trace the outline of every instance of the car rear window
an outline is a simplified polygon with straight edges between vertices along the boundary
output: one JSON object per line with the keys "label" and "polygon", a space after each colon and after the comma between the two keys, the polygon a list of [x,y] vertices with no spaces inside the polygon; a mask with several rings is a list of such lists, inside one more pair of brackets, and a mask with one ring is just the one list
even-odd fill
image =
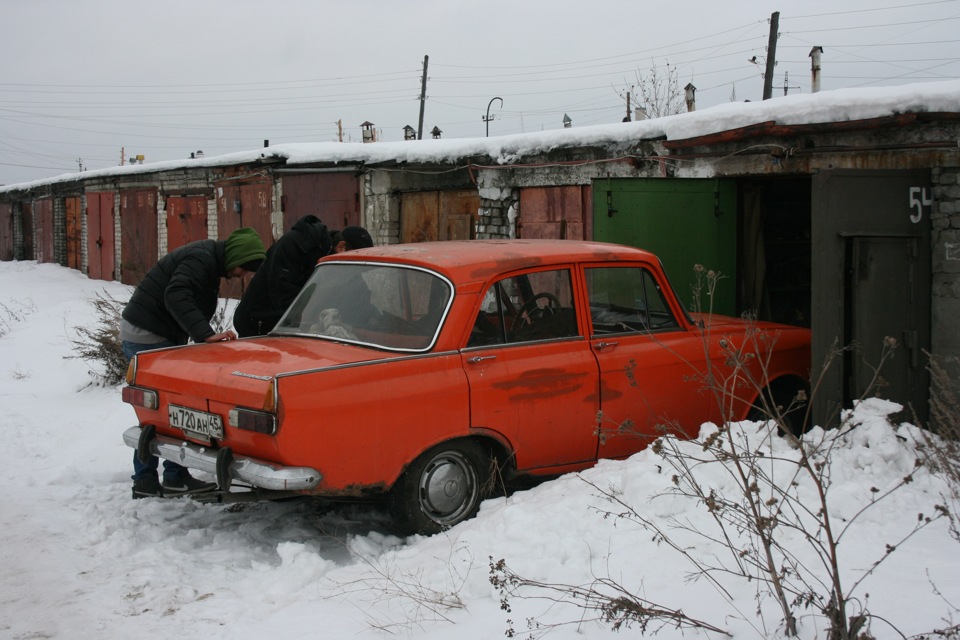
{"label": "car rear window", "polygon": [[427,270],[411,267],[358,262],[342,263],[331,262],[319,265],[292,305],[271,334],[278,335],[293,335],[315,337],[402,351],[426,351],[433,345],[452,298],[452,285],[444,278]]}

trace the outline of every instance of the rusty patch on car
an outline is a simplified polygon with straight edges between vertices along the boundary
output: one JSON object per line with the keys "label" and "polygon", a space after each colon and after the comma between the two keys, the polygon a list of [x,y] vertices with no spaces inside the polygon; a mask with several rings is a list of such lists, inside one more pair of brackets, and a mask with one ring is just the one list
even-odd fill
{"label": "rusty patch on car", "polygon": [[517,393],[510,396],[510,401],[523,401],[535,399],[556,397],[569,394],[583,387],[583,380],[587,377],[587,373],[571,373],[561,369],[535,369],[526,372],[516,379],[497,383],[493,386],[500,390]]}

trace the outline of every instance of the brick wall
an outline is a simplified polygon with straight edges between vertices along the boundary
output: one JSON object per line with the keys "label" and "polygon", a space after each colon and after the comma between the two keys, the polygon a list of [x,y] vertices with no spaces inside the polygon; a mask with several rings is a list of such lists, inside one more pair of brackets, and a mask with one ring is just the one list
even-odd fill
{"label": "brick wall", "polygon": [[931,212],[932,234],[932,329],[931,344],[933,353],[942,358],[942,362],[955,380],[960,381],[960,332],[956,329],[960,314],[960,167],[940,167],[932,171],[934,205]]}

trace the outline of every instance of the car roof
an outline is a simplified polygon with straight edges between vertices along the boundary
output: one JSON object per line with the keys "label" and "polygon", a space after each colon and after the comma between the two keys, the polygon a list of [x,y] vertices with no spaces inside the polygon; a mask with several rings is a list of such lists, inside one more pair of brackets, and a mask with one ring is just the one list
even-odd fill
{"label": "car roof", "polygon": [[383,259],[439,271],[458,283],[489,279],[492,273],[500,273],[537,266],[539,263],[548,264],[618,261],[622,260],[659,261],[652,253],[641,249],[608,243],[570,240],[518,239],[492,239],[486,240],[442,241],[388,245],[346,252],[325,258],[322,262],[347,260],[352,261],[379,261]]}

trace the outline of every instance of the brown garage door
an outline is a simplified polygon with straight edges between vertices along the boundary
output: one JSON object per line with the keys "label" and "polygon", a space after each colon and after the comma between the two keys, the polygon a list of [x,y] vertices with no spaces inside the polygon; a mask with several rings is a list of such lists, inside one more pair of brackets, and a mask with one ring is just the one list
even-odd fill
{"label": "brown garage door", "polygon": [[52,198],[43,198],[34,202],[34,214],[36,218],[37,232],[37,261],[41,263],[51,263],[56,261],[55,250],[54,207]]}
{"label": "brown garage door", "polygon": [[473,238],[480,202],[479,194],[472,190],[457,190],[403,193],[400,198],[401,242],[410,243],[443,240],[460,240]]}
{"label": "brown garage door", "polygon": [[12,205],[8,203],[0,203],[0,261],[10,261],[14,259],[14,234]]}
{"label": "brown garage door", "polygon": [[68,267],[79,270],[81,268],[82,256],[82,233],[81,198],[78,196],[64,198],[66,218],[66,261]]}

